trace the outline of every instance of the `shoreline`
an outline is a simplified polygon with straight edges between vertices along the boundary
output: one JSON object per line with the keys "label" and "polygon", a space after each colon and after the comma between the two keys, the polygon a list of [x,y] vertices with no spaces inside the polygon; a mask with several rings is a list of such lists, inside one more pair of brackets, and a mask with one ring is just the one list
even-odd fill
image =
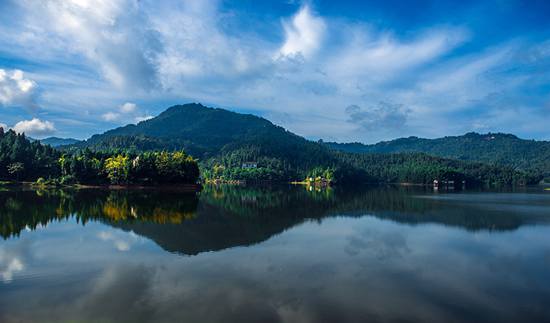
{"label": "shoreline", "polygon": [[[23,187],[48,189],[61,188],[84,189],[110,189],[114,190],[135,189],[175,189],[185,191],[189,191],[200,192],[204,185],[233,185],[237,186],[256,185],[293,185],[323,187],[327,187],[350,186],[347,184],[337,184],[326,182],[292,181],[273,181],[267,180],[255,181],[233,180],[207,180],[203,183],[195,184],[170,184],[148,185],[140,185],[136,184],[120,185],[107,184],[103,185],[91,184],[80,184],[60,185],[38,184],[35,182],[22,181],[18,182],[14,181],[0,181],[0,188],[5,187]],[[358,183],[354,185],[372,185],[376,186],[383,185],[388,185],[406,187],[423,187],[438,188],[429,183],[393,182],[368,182],[364,183]],[[496,186],[476,185],[467,188],[492,187],[541,187],[543,191],[550,191],[550,187],[544,184],[534,184],[532,185],[510,185]],[[460,187],[449,187],[441,186],[440,189],[460,190],[464,188]]]}
{"label": "shoreline", "polygon": [[150,189],[158,189],[162,190],[164,189],[179,190],[193,192],[199,192],[203,189],[203,184],[173,184],[151,185],[137,185],[133,184],[129,185],[114,185],[110,184],[106,185],[74,184],[68,185],[53,185],[37,184],[34,182],[26,182],[0,181],[0,187],[19,187],[26,188],[49,189],[63,188],[76,189],[98,189],[121,190],[129,189],[137,190],[141,189],[145,190]]}

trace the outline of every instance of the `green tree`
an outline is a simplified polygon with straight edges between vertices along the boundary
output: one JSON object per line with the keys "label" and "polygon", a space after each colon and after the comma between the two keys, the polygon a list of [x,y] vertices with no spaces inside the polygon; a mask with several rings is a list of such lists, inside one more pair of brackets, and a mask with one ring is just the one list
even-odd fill
{"label": "green tree", "polygon": [[128,183],[128,178],[130,167],[130,162],[128,157],[120,154],[115,156],[107,158],[105,162],[104,168],[108,178],[112,184],[124,184]]}

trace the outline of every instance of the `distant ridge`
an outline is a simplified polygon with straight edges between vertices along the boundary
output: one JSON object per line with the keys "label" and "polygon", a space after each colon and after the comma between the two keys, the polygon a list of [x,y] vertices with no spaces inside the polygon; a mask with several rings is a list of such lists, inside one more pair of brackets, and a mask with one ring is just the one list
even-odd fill
{"label": "distant ridge", "polygon": [[49,137],[48,138],[40,139],[40,143],[54,147],[58,147],[68,145],[72,145],[80,142],[80,140],[69,138]]}
{"label": "distant ridge", "polygon": [[462,160],[501,164],[511,166],[518,169],[536,169],[545,173],[550,173],[550,141],[538,141],[521,139],[512,134],[500,133],[489,133],[483,134],[472,132],[459,136],[450,136],[434,139],[428,139],[415,137],[401,138],[369,145],[358,143],[346,143],[324,142],[325,146],[338,151],[357,153],[390,153],[419,152],[431,155]]}

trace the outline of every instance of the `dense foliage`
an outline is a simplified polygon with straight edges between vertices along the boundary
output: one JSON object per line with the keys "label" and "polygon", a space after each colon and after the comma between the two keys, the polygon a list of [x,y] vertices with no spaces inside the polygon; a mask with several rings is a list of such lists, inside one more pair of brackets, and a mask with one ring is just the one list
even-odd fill
{"label": "dense foliage", "polygon": [[345,164],[358,170],[353,178],[367,178],[367,181],[397,183],[430,183],[434,180],[451,180],[458,184],[464,181],[469,184],[499,185],[504,184],[519,184],[523,185],[536,182],[538,178],[534,178],[525,173],[517,171],[510,167],[492,165],[441,158],[419,153],[381,154],[366,154],[338,153],[339,159]]}
{"label": "dense foliage", "polygon": [[61,171],[61,177],[62,183],[113,184],[141,184],[146,185],[161,184],[195,183],[199,176],[199,170],[197,162],[191,157],[182,152],[160,152],[128,153],[112,153],[96,152],[87,149],[75,153],[61,156],[59,160]]}
{"label": "dense foliage", "polygon": [[523,140],[511,134],[493,133],[483,134],[469,133],[462,136],[451,136],[435,139],[426,139],[415,137],[404,138],[368,145],[357,143],[340,144],[331,142],[324,144],[332,149],[345,152],[362,153],[385,153],[420,152],[435,156],[507,166],[526,172],[531,176],[537,176],[541,178],[545,176],[550,178],[550,141]]}
{"label": "dense foliage", "polygon": [[34,180],[39,177],[55,177],[59,174],[60,170],[58,163],[59,153],[49,146],[42,145],[38,142],[32,142],[27,139],[24,134],[17,134],[11,130],[5,132],[0,126],[0,180]]}
{"label": "dense foliage", "polygon": [[46,145],[42,145],[37,141],[31,142],[23,135],[19,135],[12,131],[5,132],[0,127],[0,180],[27,181],[36,181],[40,184],[114,184],[165,184],[196,183],[199,177],[199,168],[197,163],[193,158],[182,151],[166,152],[136,152],[94,151],[87,149],[62,153]]}
{"label": "dense foliage", "polygon": [[355,182],[397,182],[430,183],[435,179],[466,180],[471,183],[511,184],[516,183],[535,183],[543,177],[539,171],[529,171],[504,163],[492,163],[488,165],[472,162],[466,158],[461,161],[431,157],[421,154],[378,154],[364,157],[360,154],[338,152],[326,145],[307,140],[271,123],[265,119],[251,115],[239,114],[225,110],[208,108],[198,104],[188,104],[170,108],[155,118],[140,123],[119,128],[94,136],[87,141],[77,144],[73,149],[90,148],[94,150],[121,150],[134,152],[184,149],[200,159],[203,179],[229,181],[300,181],[306,179],[344,183]]}
{"label": "dense foliage", "polygon": [[[290,181],[304,178],[311,170],[319,166],[336,167],[339,163],[333,154],[323,147],[297,136],[275,136],[251,139],[244,143],[235,144],[225,147],[216,157],[210,158],[203,162],[204,178],[217,178],[231,180],[269,180]],[[248,163],[253,163],[255,167],[247,168]]]}
{"label": "dense foliage", "polygon": [[469,185],[492,185],[537,183],[538,178],[515,170],[510,167],[492,165],[441,158],[418,153],[384,154],[368,154],[334,153],[329,161],[318,160],[317,166],[298,171],[284,159],[262,157],[257,159],[257,168],[243,168],[240,163],[248,159],[240,157],[240,150],[209,161],[211,163],[215,162],[211,168],[207,168],[204,172],[205,177],[214,179],[237,180],[266,180],[273,179],[296,180],[306,179],[307,181],[349,184],[354,183],[406,183],[429,184],[436,180],[452,180],[458,184],[464,181]]}

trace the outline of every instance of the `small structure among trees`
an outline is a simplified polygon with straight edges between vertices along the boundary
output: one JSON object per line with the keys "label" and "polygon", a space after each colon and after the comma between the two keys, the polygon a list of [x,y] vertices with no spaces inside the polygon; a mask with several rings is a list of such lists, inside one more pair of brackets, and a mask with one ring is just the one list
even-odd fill
{"label": "small structure among trees", "polygon": [[245,169],[254,169],[258,167],[258,166],[257,162],[243,162],[242,164],[242,168]]}

